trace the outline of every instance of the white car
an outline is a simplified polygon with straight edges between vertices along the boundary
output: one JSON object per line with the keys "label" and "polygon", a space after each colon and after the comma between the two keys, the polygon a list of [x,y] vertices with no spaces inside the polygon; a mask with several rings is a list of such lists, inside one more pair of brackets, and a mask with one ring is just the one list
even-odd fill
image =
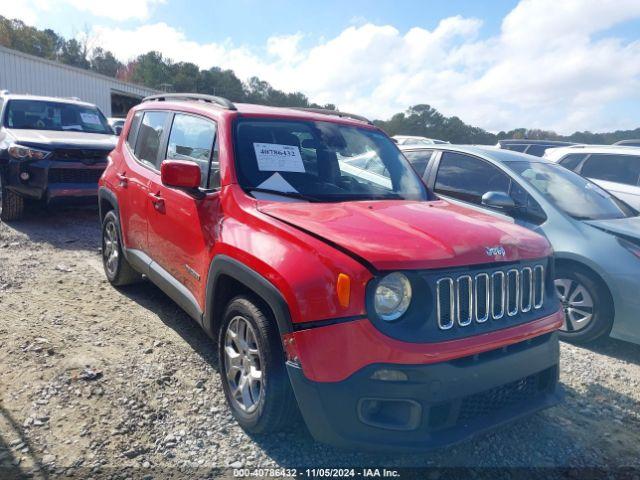
{"label": "white car", "polygon": [[391,138],[399,145],[424,145],[443,144],[450,143],[445,141],[436,139],[431,139],[426,137],[420,136],[395,135]]}
{"label": "white car", "polygon": [[577,146],[547,149],[544,157],[588,178],[630,205],[637,210],[640,210],[640,147],[635,147],[611,145],[575,145]]}

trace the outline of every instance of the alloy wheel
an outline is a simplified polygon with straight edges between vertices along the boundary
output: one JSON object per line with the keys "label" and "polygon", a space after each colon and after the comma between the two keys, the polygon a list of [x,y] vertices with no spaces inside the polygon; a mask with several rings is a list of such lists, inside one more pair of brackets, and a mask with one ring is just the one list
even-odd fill
{"label": "alloy wheel", "polygon": [[115,276],[117,272],[119,256],[118,239],[115,222],[110,221],[105,226],[103,237],[103,257],[106,269],[111,277]]}
{"label": "alloy wheel", "polygon": [[570,333],[582,330],[592,323],[594,316],[594,303],[593,298],[585,286],[575,280],[566,278],[562,279],[555,279],[555,287],[561,302],[564,313],[565,320],[561,330]]}
{"label": "alloy wheel", "polygon": [[225,359],[225,374],[232,400],[238,409],[246,413],[252,413],[257,409],[263,393],[263,384],[262,357],[257,342],[257,335],[251,323],[245,318],[241,316],[235,316],[229,323],[225,335],[224,353]]}

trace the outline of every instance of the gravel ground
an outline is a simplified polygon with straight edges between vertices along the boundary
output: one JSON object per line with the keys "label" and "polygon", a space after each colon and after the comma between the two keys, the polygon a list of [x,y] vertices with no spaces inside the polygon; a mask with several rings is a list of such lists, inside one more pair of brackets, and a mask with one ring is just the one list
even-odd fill
{"label": "gravel ground", "polygon": [[[640,347],[608,339],[586,349],[563,344],[561,380],[566,397],[561,405],[455,447],[418,455],[383,455],[337,450],[314,442],[301,426],[293,432],[269,436],[248,436],[234,422],[224,400],[212,341],[170,300],[149,282],[118,291],[106,282],[100,259],[97,211],[32,212],[24,221],[10,225],[0,224],[0,467],[0,475],[51,478],[62,476],[130,478],[179,478],[229,472],[225,467],[427,466],[432,467],[568,467],[578,472],[584,467],[609,468],[640,467]],[[436,470],[428,478],[440,478]]]}

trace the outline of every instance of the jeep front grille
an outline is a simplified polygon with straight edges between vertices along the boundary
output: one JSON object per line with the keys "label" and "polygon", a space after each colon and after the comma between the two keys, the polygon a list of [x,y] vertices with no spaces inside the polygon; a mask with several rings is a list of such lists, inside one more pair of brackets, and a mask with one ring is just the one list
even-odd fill
{"label": "jeep front grille", "polygon": [[455,277],[443,277],[438,279],[436,283],[436,311],[438,327],[442,330],[447,330],[456,326],[465,327],[474,322],[481,324],[489,320],[499,320],[505,316],[511,317],[542,308],[544,301],[544,265],[536,265],[532,267],[514,268],[503,271],[496,271],[492,273],[479,273],[472,276],[466,274]]}

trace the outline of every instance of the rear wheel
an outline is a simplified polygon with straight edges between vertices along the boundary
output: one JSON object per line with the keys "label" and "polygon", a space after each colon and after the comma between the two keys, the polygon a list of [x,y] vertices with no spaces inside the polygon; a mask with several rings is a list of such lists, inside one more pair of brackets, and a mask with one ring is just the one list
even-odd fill
{"label": "rear wheel", "polygon": [[102,252],[103,264],[106,276],[110,283],[115,286],[125,286],[139,281],[141,277],[139,273],[134,270],[123,255],[123,248],[121,240],[120,229],[118,218],[113,209],[105,215],[102,226]]}
{"label": "rear wheel", "polygon": [[220,373],[226,398],[234,416],[240,425],[246,430],[253,433],[267,433],[282,430],[293,422],[297,417],[297,407],[286,370],[284,354],[277,326],[262,303],[251,297],[242,295],[235,298],[228,304],[220,331],[218,344]]}
{"label": "rear wheel", "polygon": [[4,182],[3,172],[0,171],[0,220],[5,222],[19,219],[23,216],[24,210],[24,198],[16,193],[6,188]]}
{"label": "rear wheel", "polygon": [[561,302],[565,318],[564,323],[560,331],[560,337],[564,340],[576,343],[586,343],[607,334],[610,330],[613,320],[613,305],[605,285],[600,279],[582,269],[571,268],[566,266],[559,266],[556,271],[555,287]]}

